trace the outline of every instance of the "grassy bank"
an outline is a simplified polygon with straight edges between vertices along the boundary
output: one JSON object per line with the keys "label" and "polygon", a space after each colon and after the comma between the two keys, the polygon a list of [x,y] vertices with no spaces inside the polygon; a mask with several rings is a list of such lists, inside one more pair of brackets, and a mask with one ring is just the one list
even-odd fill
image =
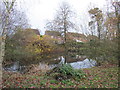
{"label": "grassy bank", "polygon": [[83,70],[86,74],[86,78],[77,80],[71,79],[59,81],[55,80],[54,77],[48,76],[45,75],[45,72],[38,71],[36,72],[32,71],[34,72],[27,73],[22,75],[18,73],[7,72],[3,71],[3,88],[40,88],[38,87],[45,88],[118,88],[118,66],[117,66],[113,64],[107,64],[97,67],[95,67],[87,69],[83,69]]}

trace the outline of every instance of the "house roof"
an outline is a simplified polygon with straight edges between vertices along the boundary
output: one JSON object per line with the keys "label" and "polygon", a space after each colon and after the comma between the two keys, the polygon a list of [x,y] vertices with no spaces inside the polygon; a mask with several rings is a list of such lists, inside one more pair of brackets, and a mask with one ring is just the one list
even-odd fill
{"label": "house roof", "polygon": [[25,30],[30,30],[34,32],[36,35],[40,35],[40,33],[38,29],[27,29]]}
{"label": "house roof", "polygon": [[61,36],[61,33],[57,31],[45,31],[45,35],[54,36]]}

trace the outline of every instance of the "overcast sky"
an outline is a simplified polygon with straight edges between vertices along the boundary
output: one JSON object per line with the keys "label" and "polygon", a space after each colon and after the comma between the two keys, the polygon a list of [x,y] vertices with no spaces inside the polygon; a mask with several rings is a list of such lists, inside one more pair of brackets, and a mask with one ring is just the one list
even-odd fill
{"label": "overcast sky", "polygon": [[[29,20],[30,25],[31,23],[31,28],[38,29],[41,31],[41,34],[44,34],[45,28],[44,29],[47,20],[52,20],[59,6],[62,1],[68,2],[73,9],[77,14],[77,18],[76,25],[77,23],[79,27],[80,25],[78,24],[83,23],[84,25],[87,24],[89,18],[88,17],[88,13],[87,15],[88,8],[92,7],[94,5],[100,8],[103,8],[104,4],[105,6],[106,0],[17,0],[20,1],[20,2],[21,7],[19,8],[24,8],[26,13]],[[83,32],[80,30],[78,31],[76,32]],[[87,28],[83,26],[84,29]],[[89,4],[92,3],[91,5]]]}

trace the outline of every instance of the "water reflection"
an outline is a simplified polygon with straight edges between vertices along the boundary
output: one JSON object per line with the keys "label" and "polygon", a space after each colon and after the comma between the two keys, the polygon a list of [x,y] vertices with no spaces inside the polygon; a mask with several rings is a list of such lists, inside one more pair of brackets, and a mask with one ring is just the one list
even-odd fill
{"label": "water reflection", "polygon": [[20,61],[17,61],[13,63],[4,67],[3,66],[3,70],[13,72],[24,72],[24,71],[26,67],[25,66],[21,66],[19,62]]}
{"label": "water reflection", "polygon": [[81,61],[78,61],[70,63],[65,63],[65,58],[62,56],[61,55],[62,58],[60,62],[58,63],[60,64],[57,64],[49,65],[49,67],[53,68],[59,65],[64,64],[69,64],[75,69],[89,68],[93,67],[97,65],[97,62],[95,60],[89,59],[87,58]]}
{"label": "water reflection", "polygon": [[13,71],[13,72],[17,70],[19,66],[19,62],[15,62],[9,66],[4,67],[3,70],[9,71]]}
{"label": "water reflection", "polygon": [[[98,63],[94,60],[90,59],[90,60],[86,58],[85,57],[86,56],[82,56],[76,55],[75,58],[78,59],[79,59],[83,57],[86,59],[84,59],[81,61],[75,61],[74,59],[70,60],[66,60],[68,61],[66,63],[65,60],[64,56],[60,56],[57,58],[51,60],[53,61],[57,61],[57,64],[53,63],[52,64],[48,64],[40,62],[36,65],[34,66],[37,66],[33,68],[36,70],[45,70],[54,69],[52,68],[59,66],[57,65],[67,64],[68,63],[69,64],[75,69],[90,68],[96,65]],[[31,67],[30,66],[20,65],[20,62],[18,61],[16,62],[15,62],[12,64],[5,67],[4,66],[4,70],[13,72],[17,72],[24,73],[28,72],[28,68],[30,71],[31,69],[27,67]],[[31,66],[32,68],[34,67],[32,66]]]}
{"label": "water reflection", "polygon": [[86,68],[90,68],[96,65],[97,64],[95,60],[90,59],[90,60],[86,58],[85,60],[71,63],[69,64],[75,69],[79,69]]}

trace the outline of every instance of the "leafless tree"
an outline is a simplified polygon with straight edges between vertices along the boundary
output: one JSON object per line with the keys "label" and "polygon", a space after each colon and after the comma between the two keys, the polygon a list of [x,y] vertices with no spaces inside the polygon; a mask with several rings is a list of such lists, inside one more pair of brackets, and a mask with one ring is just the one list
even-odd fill
{"label": "leafless tree", "polygon": [[[8,15],[8,12],[6,12],[6,6],[4,4],[6,3],[1,2],[1,6],[0,4],[1,8],[0,12],[1,14],[1,18],[0,16],[1,20],[2,23],[0,24],[2,29],[0,32],[0,34],[5,34],[3,33],[9,34],[13,33],[17,28],[25,28],[29,27],[28,22],[28,21],[24,12],[20,11],[19,12],[16,8],[18,7],[15,6],[12,8],[9,14],[9,18]],[[6,31],[2,30],[5,28],[6,23],[6,19],[8,17],[8,23],[7,26],[8,30]]]}
{"label": "leafless tree", "polygon": [[[0,36],[0,78],[1,78],[0,82],[2,82],[2,63],[5,52],[5,44],[6,34],[8,30],[8,27],[6,26],[10,26],[7,24],[9,24],[9,20],[8,22],[10,15],[10,14],[12,10],[15,3],[15,0],[12,0],[12,2],[6,1],[8,0],[4,0],[0,2],[0,3],[2,6],[0,8],[1,13],[0,14],[0,26],[1,24],[0,33],[1,31]],[[2,13],[3,6],[5,6],[5,9]],[[6,16],[5,14],[6,12]]]}
{"label": "leafless tree", "polygon": [[106,35],[106,37],[110,39],[110,40],[118,36],[119,38],[120,28],[120,24],[119,26],[120,22],[120,4],[119,0],[106,0],[107,4],[106,16],[106,20],[105,25],[107,29],[106,32],[107,30]]}
{"label": "leafless tree", "polygon": [[75,14],[72,10],[70,6],[67,2],[62,2],[62,3],[59,8],[55,17],[54,20],[48,23],[47,22],[46,28],[47,26],[47,30],[53,30],[58,31],[62,34],[60,35],[63,36],[64,40],[65,56],[65,61],[67,61],[67,52],[68,52],[66,44],[67,40],[67,34],[70,29],[78,30],[77,29],[77,27],[73,21],[75,19],[73,19]]}
{"label": "leafless tree", "polygon": [[16,6],[16,0],[1,0],[0,3],[0,79],[2,76],[2,64],[5,53],[5,44],[6,36],[14,32],[16,29],[21,28],[25,28],[29,26],[27,23],[27,19],[25,18],[25,14],[20,12],[20,11],[17,10],[15,4]]}
{"label": "leafless tree", "polygon": [[117,33],[119,36],[120,32],[120,1],[116,0],[114,0],[112,4],[114,8],[116,19],[117,17]]}
{"label": "leafless tree", "polygon": [[60,6],[55,17],[53,21],[47,23],[46,28],[47,26],[47,30],[53,30],[61,32],[62,36],[63,34],[64,39],[64,43],[66,43],[67,39],[66,37],[68,36],[66,35],[69,30],[71,29],[75,29],[76,31],[77,27],[76,28],[75,23],[73,23],[73,19],[74,17],[72,16],[76,14],[71,10],[71,8],[68,3],[64,2],[60,5]]}
{"label": "leafless tree", "polygon": [[98,27],[97,28],[98,38],[101,39],[101,34],[103,22],[103,15],[102,11],[98,8],[95,8],[91,9],[88,11],[91,16],[92,21],[89,22],[89,26],[90,26],[94,24]]}

